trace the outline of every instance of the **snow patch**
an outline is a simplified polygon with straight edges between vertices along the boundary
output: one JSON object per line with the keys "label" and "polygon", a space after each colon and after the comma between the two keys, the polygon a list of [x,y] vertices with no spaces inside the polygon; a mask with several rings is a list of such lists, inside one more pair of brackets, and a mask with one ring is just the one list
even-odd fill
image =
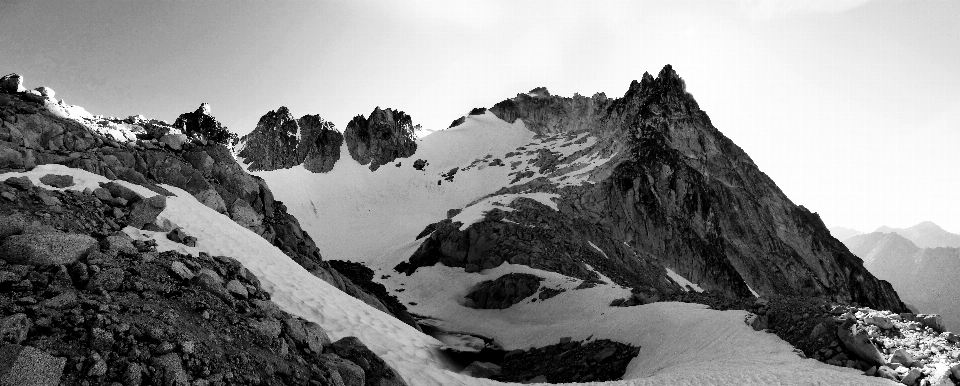
{"label": "snow patch", "polygon": [[668,268],[666,268],[667,275],[684,289],[684,291],[689,291],[690,288],[697,292],[703,292],[704,290],[698,285],[692,282],[678,274],[672,270]]}

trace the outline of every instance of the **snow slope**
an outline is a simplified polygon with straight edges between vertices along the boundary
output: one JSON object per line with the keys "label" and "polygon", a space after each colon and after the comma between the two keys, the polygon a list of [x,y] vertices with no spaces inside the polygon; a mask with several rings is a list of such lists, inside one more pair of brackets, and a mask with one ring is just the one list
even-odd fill
{"label": "snow slope", "polygon": [[[514,178],[541,148],[567,155],[581,154],[573,171],[549,178],[560,184],[588,183],[585,173],[609,160],[584,151],[596,141],[586,135],[537,138],[519,121],[510,125],[490,113],[466,117],[466,122],[452,129],[433,133],[420,140],[415,156],[398,160],[401,166],[386,165],[373,172],[352,160],[343,146],[341,159],[329,174],[313,174],[301,167],[252,173],[265,179],[278,199],[282,200],[316,241],[324,258],[360,261],[374,269],[383,282],[414,313],[434,318],[433,324],[451,331],[461,331],[491,337],[508,349],[555,344],[560,337],[610,339],[642,346],[639,356],[631,362],[624,381],[607,383],[620,385],[701,384],[791,384],[891,384],[885,380],[863,377],[859,371],[831,366],[798,357],[791,346],[773,335],[754,331],[743,323],[745,312],[708,310],[704,306],[679,303],[657,303],[643,306],[619,308],[607,306],[611,300],[627,296],[629,291],[604,278],[605,284],[575,291],[581,280],[524,266],[506,264],[476,274],[440,265],[420,268],[411,277],[395,273],[391,268],[411,255],[421,243],[414,239],[425,226],[446,217],[447,209],[465,209],[454,217],[454,221],[474,222],[487,210],[507,204],[518,196],[528,196],[555,208],[552,196],[544,193],[488,196],[502,187],[520,184],[538,177],[538,173],[519,179]],[[532,273],[544,278],[543,286],[567,290],[546,301],[524,301],[505,310],[479,310],[462,306],[464,296],[474,284],[512,272]],[[437,366],[450,365],[436,359],[415,376],[443,376],[432,383],[417,377],[410,385],[490,384],[485,380],[458,378]],[[419,366],[387,353],[388,361],[399,369]],[[414,170],[410,164],[418,158],[430,162],[425,171]],[[460,168],[452,182],[439,181],[450,168]],[[410,354],[409,342],[393,342],[393,349]],[[698,286],[677,275],[674,279],[697,290]],[[491,166],[491,161],[500,158],[506,166]]]}

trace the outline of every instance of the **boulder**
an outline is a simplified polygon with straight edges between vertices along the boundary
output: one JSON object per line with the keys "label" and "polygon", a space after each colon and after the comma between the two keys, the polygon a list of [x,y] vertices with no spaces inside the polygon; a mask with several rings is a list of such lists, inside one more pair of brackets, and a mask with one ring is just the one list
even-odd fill
{"label": "boulder", "polygon": [[41,183],[58,188],[64,188],[69,187],[74,185],[73,177],[69,175],[46,174],[39,179]]}
{"label": "boulder", "polygon": [[160,370],[158,376],[162,386],[190,386],[189,377],[183,368],[180,357],[175,353],[169,353],[153,359],[153,366]]}
{"label": "boulder", "polygon": [[956,386],[951,379],[951,370],[950,366],[945,364],[939,363],[934,366],[934,370],[927,379],[931,386]]}
{"label": "boulder", "polygon": [[479,378],[492,378],[501,374],[501,367],[497,364],[486,362],[475,361],[462,370],[460,373],[469,376]]}
{"label": "boulder", "polygon": [[16,188],[20,190],[28,190],[34,186],[33,182],[29,178],[25,176],[19,177],[10,177],[5,180],[5,183]]}
{"label": "boulder", "polygon": [[869,325],[875,325],[882,329],[887,330],[892,329],[894,326],[892,322],[886,317],[878,315],[873,315],[865,318],[863,321]]}
{"label": "boulder", "polygon": [[123,269],[119,268],[113,268],[102,270],[93,275],[87,286],[88,290],[92,290],[98,288],[109,291],[117,290],[122,284],[125,277],[125,273]]}
{"label": "boulder", "polygon": [[894,381],[899,381],[899,378],[896,372],[892,369],[886,366],[879,366],[877,370],[876,376]]}
{"label": "boulder", "polygon": [[171,261],[170,271],[173,277],[184,281],[188,281],[194,278],[194,273],[180,261]]}
{"label": "boulder", "polygon": [[923,375],[923,371],[919,368],[911,368],[903,378],[899,381],[903,384],[910,386],[915,385],[920,376]]}
{"label": "boulder", "polygon": [[22,86],[23,82],[23,78],[19,75],[15,73],[11,73],[0,78],[0,92],[13,93],[17,93],[25,91],[24,87]]}
{"label": "boulder", "polygon": [[58,386],[66,363],[66,358],[55,357],[34,347],[11,344],[0,346],[0,386]]}
{"label": "boulder", "polygon": [[95,239],[87,235],[62,233],[44,233],[42,234],[30,234],[14,235],[7,238],[0,247],[0,258],[12,264],[37,265],[66,265],[71,264],[84,257],[93,250],[97,248],[98,243]]}
{"label": "boulder", "polygon": [[767,315],[749,314],[745,322],[750,326],[756,331],[762,331],[769,328],[769,324]]}
{"label": "boulder", "polygon": [[887,362],[900,364],[904,366],[909,367],[913,365],[917,360],[906,350],[902,348],[898,348],[892,353],[890,358]]}
{"label": "boulder", "polygon": [[330,344],[331,340],[325,331],[318,324],[300,319],[295,317],[291,317],[283,320],[283,328],[285,333],[300,347],[305,347],[316,353],[322,353],[324,347]]}
{"label": "boulder", "polygon": [[5,317],[0,318],[0,344],[7,343],[19,344],[26,339],[30,328],[32,324],[31,320],[24,313],[20,313]]}
{"label": "boulder", "polygon": [[327,353],[320,356],[323,364],[330,369],[337,372],[343,382],[344,386],[362,386],[366,385],[366,380],[364,370],[358,365],[350,361],[344,359],[334,354]]}
{"label": "boulder", "polygon": [[837,326],[837,332],[842,344],[850,351],[857,355],[859,358],[872,365],[882,365],[886,363],[885,359],[878,349],[871,341],[867,331],[856,324],[844,323]]}
{"label": "boulder", "polygon": [[116,251],[121,253],[130,255],[135,254],[139,251],[137,249],[133,244],[133,238],[122,232],[118,232],[103,239],[100,244],[104,249],[109,250]]}
{"label": "boulder", "polygon": [[133,207],[127,219],[128,225],[138,228],[143,228],[144,225],[154,222],[159,214],[166,208],[166,197],[162,195],[157,195],[134,203]]}
{"label": "boulder", "polygon": [[163,143],[172,149],[178,151],[182,150],[184,144],[188,141],[188,137],[184,134],[172,134],[166,134],[160,137],[159,141]]}
{"label": "boulder", "polygon": [[252,320],[249,322],[251,329],[261,336],[269,340],[272,340],[278,337],[282,331],[282,326],[280,321],[274,318],[267,317],[262,319]]}
{"label": "boulder", "polygon": [[245,286],[237,280],[235,279],[229,281],[226,285],[226,290],[235,297],[242,299],[246,299],[249,295],[247,290]]}
{"label": "boulder", "polygon": [[510,273],[499,277],[494,280],[481,282],[474,286],[466,296],[469,300],[466,305],[473,308],[484,309],[504,309],[509,307],[536,293],[540,286],[540,282],[544,279],[534,275],[522,273]]}
{"label": "boulder", "polygon": [[21,153],[11,148],[4,147],[0,147],[0,169],[20,169],[24,167],[24,161]]}
{"label": "boulder", "polygon": [[110,193],[112,197],[118,198],[122,198],[128,202],[134,202],[142,200],[142,196],[131,189],[119,183],[111,181],[112,182],[102,183],[99,185]]}
{"label": "boulder", "polygon": [[54,90],[48,87],[43,86],[33,89],[37,92],[42,96],[47,99],[54,99],[56,94]]}
{"label": "boulder", "polygon": [[366,384],[369,385],[392,386],[406,386],[406,384],[397,372],[386,364],[382,359],[370,350],[361,342],[355,337],[345,337],[330,345],[330,351],[345,359],[358,364],[363,369],[367,379]]}

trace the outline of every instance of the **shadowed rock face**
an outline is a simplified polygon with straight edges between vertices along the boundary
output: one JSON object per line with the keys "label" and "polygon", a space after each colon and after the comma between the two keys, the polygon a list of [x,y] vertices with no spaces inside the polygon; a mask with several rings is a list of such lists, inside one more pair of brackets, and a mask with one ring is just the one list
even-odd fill
{"label": "shadowed rock face", "polygon": [[369,164],[372,171],[398,158],[404,158],[413,155],[418,147],[415,141],[415,132],[419,129],[419,125],[414,126],[410,116],[401,111],[395,111],[388,108],[382,111],[378,106],[370,115],[369,119],[359,115],[353,118],[344,131],[344,135],[350,155],[355,160],[363,165]]}
{"label": "shadowed rock face", "polygon": [[316,173],[323,173],[332,170],[340,155],[340,147],[343,142],[343,136],[331,123],[324,120],[318,115],[306,115],[296,120],[285,106],[269,112],[262,117],[254,131],[240,139],[241,149],[237,154],[249,165],[248,169],[252,171],[267,171],[288,168],[303,164],[306,169]]}
{"label": "shadowed rock face", "polygon": [[[595,240],[594,236],[584,237],[585,228],[628,246],[625,256],[647,256],[656,261],[650,266],[665,266],[706,289],[733,297],[751,296],[750,288],[761,294],[820,296],[897,311],[906,309],[889,283],[877,279],[863,267],[863,263],[832,236],[817,215],[794,203],[757,167],[746,153],[716,129],[686,89],[683,81],[668,64],[655,78],[648,74],[633,82],[623,98],[609,99],[603,96],[562,98],[539,89],[496,104],[490,111],[509,122],[520,119],[537,134],[587,132],[599,139],[591,151],[615,156],[591,176],[592,184],[560,188],[548,183],[526,186],[526,191],[560,193],[559,212],[570,220],[584,224],[573,229],[574,239]],[[470,241],[499,238],[498,245],[511,244],[510,236],[478,222],[467,230]],[[464,245],[453,242],[465,232],[440,232],[438,227],[413,257],[421,256],[428,244],[438,246]],[[656,288],[658,274],[651,271],[643,282]],[[534,253],[530,261],[551,261],[552,255]],[[454,256],[446,246],[443,256]],[[608,253],[616,248],[600,247]]]}
{"label": "shadowed rock face", "polygon": [[520,273],[511,273],[499,277],[495,280],[485,281],[477,284],[465,297],[470,300],[466,306],[481,309],[504,309],[516,304],[537,292],[540,286],[541,278],[535,275]]}

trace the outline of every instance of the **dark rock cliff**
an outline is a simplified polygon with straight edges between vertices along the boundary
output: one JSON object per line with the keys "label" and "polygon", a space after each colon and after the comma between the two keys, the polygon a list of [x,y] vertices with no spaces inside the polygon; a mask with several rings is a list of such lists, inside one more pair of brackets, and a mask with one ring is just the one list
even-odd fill
{"label": "dark rock cliff", "polygon": [[[593,184],[557,188],[549,183],[526,186],[523,190],[559,193],[558,210],[567,220],[584,224],[572,229],[574,234],[596,228],[618,247],[599,246],[609,254],[625,242],[629,247],[623,256],[651,259],[649,267],[665,266],[709,290],[733,297],[751,296],[750,288],[762,295],[797,295],[826,297],[896,311],[906,310],[890,283],[878,279],[865,269],[861,260],[830,235],[819,216],[794,203],[757,167],[746,153],[716,129],[686,89],[683,81],[668,64],[655,78],[648,74],[633,82],[623,98],[609,99],[604,96],[564,98],[550,95],[542,88],[496,104],[490,111],[509,122],[520,119],[537,134],[588,132],[599,139],[591,151],[614,157],[591,175]],[[411,265],[432,255],[443,264],[470,267],[456,258],[477,240],[496,240],[488,249],[500,250],[504,233],[480,222],[463,231],[448,231],[440,224],[411,259]],[[661,275],[654,267],[640,283],[658,288]],[[537,252],[528,260],[544,262],[556,260],[555,255]],[[564,240],[600,240],[600,236],[567,236]],[[574,260],[589,254],[570,250]],[[606,275],[603,267],[593,267]]]}
{"label": "dark rock cliff", "polygon": [[414,126],[411,117],[402,111],[395,111],[388,108],[383,110],[378,107],[371,112],[369,119],[359,115],[353,118],[344,131],[344,135],[350,155],[355,160],[364,165],[370,164],[370,168],[373,172],[381,166],[397,159],[408,157],[414,154],[417,148],[415,133],[419,129],[419,125]]}
{"label": "dark rock cliff", "polygon": [[293,167],[301,164],[311,172],[322,173],[332,170],[340,155],[340,148],[343,142],[343,136],[334,126],[317,115],[306,115],[296,120],[286,107],[281,107],[262,116],[256,128],[251,133],[239,139],[241,149],[238,154],[252,171],[267,171]]}

